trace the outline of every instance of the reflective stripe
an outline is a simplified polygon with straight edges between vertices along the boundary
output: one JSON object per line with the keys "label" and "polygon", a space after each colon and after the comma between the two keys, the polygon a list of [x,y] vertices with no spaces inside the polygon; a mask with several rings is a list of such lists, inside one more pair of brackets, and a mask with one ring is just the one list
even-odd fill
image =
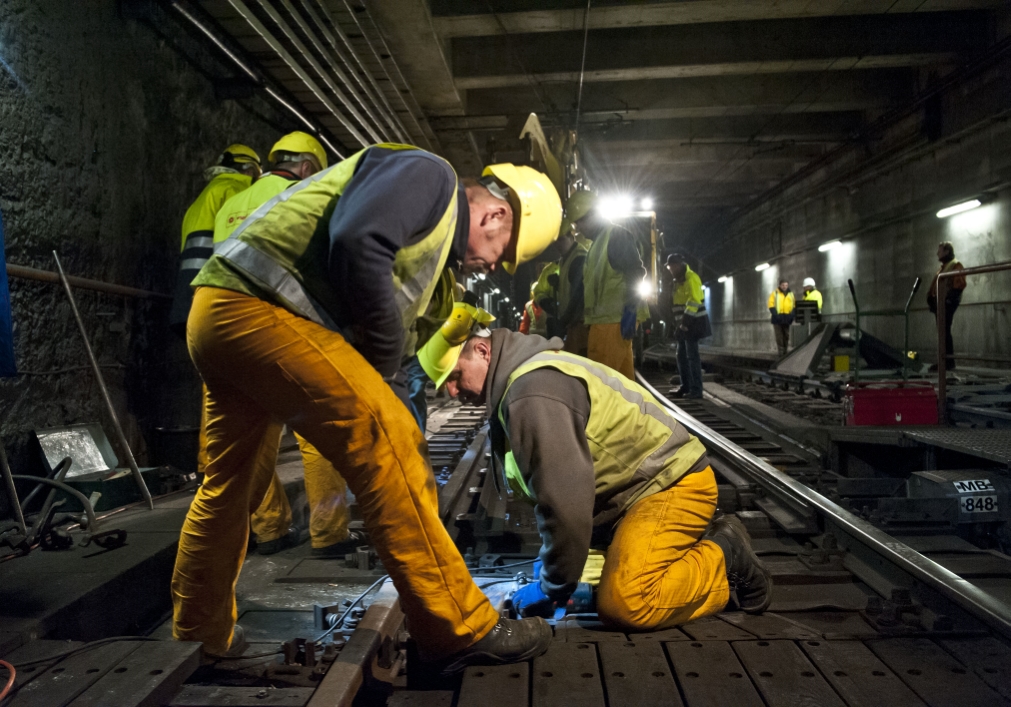
{"label": "reflective stripe", "polygon": [[200,270],[209,258],[186,258],[180,262],[179,268],[181,271],[188,270]]}
{"label": "reflective stripe", "polygon": [[[448,256],[448,250],[444,247],[434,249],[423,266],[410,280],[402,283],[400,290],[395,293],[395,305],[399,312],[403,313],[424,293],[428,286],[438,275],[445,261],[443,255]],[[449,226],[449,234],[455,234],[459,208],[459,203],[457,202],[455,211]]]}
{"label": "reflective stripe", "polygon": [[318,305],[292,273],[268,256],[246,242],[235,240],[234,236],[216,245],[215,253],[234,264],[257,281],[260,286],[274,293],[285,302],[286,306],[298,314],[318,324],[334,331],[341,331],[322,307]]}
{"label": "reflective stripe", "polygon": [[213,248],[213,238],[208,236],[200,236],[192,235],[186,238],[184,246],[184,250],[192,248]]}

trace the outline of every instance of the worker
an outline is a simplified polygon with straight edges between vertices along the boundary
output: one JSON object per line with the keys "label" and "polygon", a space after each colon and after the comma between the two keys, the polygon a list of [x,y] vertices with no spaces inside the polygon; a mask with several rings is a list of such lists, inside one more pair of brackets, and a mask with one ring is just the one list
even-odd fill
{"label": "worker", "polygon": [[820,313],[823,305],[823,297],[819,290],[816,289],[816,281],[811,277],[806,277],[803,282],[803,301],[816,301],[817,308],[817,312]]}
{"label": "worker", "polygon": [[535,282],[531,284],[530,293],[531,298],[525,303],[523,313],[519,327],[519,332],[525,334],[532,334],[543,335],[544,331],[542,324],[544,317],[544,312],[534,299]]}
{"label": "worker", "polygon": [[615,224],[604,224],[595,236],[584,263],[584,320],[588,327],[587,355],[590,359],[613,368],[629,378],[634,378],[634,362],[632,341],[638,323],[649,318],[649,311],[640,300],[638,289],[646,274],[633,234],[622,226]]}
{"label": "worker", "polygon": [[[274,144],[267,158],[274,165],[247,189],[226,201],[215,218],[214,243],[223,242],[261,205],[300,181],[328,167],[328,158],[323,147],[315,137],[304,132],[297,131],[284,136]],[[349,530],[350,515],[346,495],[346,482],[325,458],[302,437],[295,433],[303,460],[306,496],[310,511],[309,526],[312,556],[320,558],[342,558],[367,540],[361,532]],[[284,486],[275,470],[283,424],[278,423],[269,429],[256,459],[257,475],[269,476],[271,481],[263,498],[250,520],[258,554],[270,555],[300,543],[300,532],[292,526],[292,512]],[[201,437],[205,439],[207,398],[205,389],[205,412],[202,418]],[[206,449],[206,441],[200,447]]]}
{"label": "worker", "polygon": [[532,299],[537,305],[540,311],[535,324],[530,332],[545,337],[551,337],[557,326],[557,313],[556,294],[558,279],[558,263],[550,262],[544,265],[532,289]]}
{"label": "worker", "polygon": [[[944,322],[946,349],[945,361],[947,370],[953,370],[956,366],[952,333],[953,316],[961,301],[967,282],[964,275],[957,275],[948,280],[945,301],[945,322]],[[937,257],[941,265],[930,286],[927,297],[927,301],[930,312],[937,316],[937,306],[938,276],[942,273],[964,270],[964,266],[955,258],[953,243],[945,241],[939,244],[937,251]],[[934,365],[930,370],[936,370],[938,366]]]}
{"label": "worker", "polygon": [[703,396],[703,383],[701,362],[698,345],[699,340],[712,335],[711,325],[705,305],[701,279],[687,264],[685,255],[679,251],[669,255],[666,262],[667,269],[673,277],[675,286],[672,296],[672,311],[677,343],[677,363],[680,380],[679,388],[671,393],[674,397],[700,400]]}
{"label": "worker", "polygon": [[533,504],[541,540],[539,576],[513,596],[513,605],[522,615],[552,615],[557,606],[565,606],[587,564],[589,548],[607,549],[599,581],[597,610],[603,622],[624,631],[654,631],[720,612],[727,606],[732,589],[736,595],[736,608],[750,612],[763,612],[771,601],[772,577],[754,553],[747,531],[735,515],[714,518],[718,494],[716,479],[702,443],[657,404],[648,391],[615,370],[561,350],[561,340],[524,337],[504,329],[477,329],[456,352],[457,358],[445,378],[449,394],[470,405],[487,404],[493,453],[503,480],[517,497]]}
{"label": "worker", "polygon": [[596,196],[592,191],[580,190],[570,195],[565,206],[565,214],[557,244],[562,256],[559,262],[559,279],[557,291],[558,322],[565,343],[564,350],[582,356],[587,356],[588,329],[584,321],[584,300],[583,273],[586,256],[592,244],[579,231],[576,224],[593,211],[596,205]]}
{"label": "worker", "polygon": [[794,319],[795,297],[789,287],[788,281],[784,279],[779,282],[778,288],[769,295],[767,306],[770,312],[779,356],[783,357],[788,353],[790,328]]}
{"label": "worker", "polygon": [[459,181],[448,161],[409,145],[373,145],[297,184],[260,206],[222,243],[194,281],[195,291],[187,332],[190,353],[208,388],[207,468],[183,525],[172,583],[175,639],[200,641],[211,657],[241,654],[243,635],[236,627],[235,583],[244,558],[249,518],[270,479],[256,473],[256,458],[270,428],[280,420],[310,442],[343,475],[356,498],[371,542],[397,590],[423,660],[451,673],[471,664],[522,661],[543,653],[553,637],[546,622],[503,620],[475,583],[439,517],[435,484],[422,433],[408,410],[401,366],[414,352],[416,318],[427,308],[441,272],[448,263],[467,273],[491,272],[502,266],[508,273],[538,255],[556,238],[561,218],[560,198],[546,175],[507,163],[488,166],[480,180]]}
{"label": "worker", "polygon": [[249,187],[254,179],[260,175],[260,158],[252,148],[242,144],[232,144],[221,153],[215,164],[204,171],[204,176],[208,183],[187,210],[183,219],[180,261],[169,319],[170,328],[181,337],[185,337],[186,324],[192,300],[191,282],[212,253],[215,218],[218,211],[229,198]]}

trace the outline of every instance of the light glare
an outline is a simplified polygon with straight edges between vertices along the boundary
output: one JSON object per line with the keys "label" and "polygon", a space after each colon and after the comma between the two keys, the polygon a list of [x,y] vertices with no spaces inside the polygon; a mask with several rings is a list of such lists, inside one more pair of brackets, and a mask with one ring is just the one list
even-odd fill
{"label": "light glare", "polygon": [[631,197],[626,195],[612,195],[601,199],[599,207],[600,214],[606,219],[613,221],[627,216],[632,213],[633,205],[633,201]]}
{"label": "light glare", "polygon": [[718,283],[724,283],[732,279],[732,277],[728,275],[725,275],[718,278]]}
{"label": "light glare", "polygon": [[653,290],[652,285],[648,280],[644,279],[639,283],[637,288],[639,296],[643,298],[646,298],[652,295]]}
{"label": "light glare", "polygon": [[978,199],[971,199],[971,200],[941,209],[935,214],[939,218],[943,218],[974,209],[980,206],[982,202]]}
{"label": "light glare", "polygon": [[642,211],[652,211],[654,204],[652,198],[646,197],[641,200],[640,204]]}

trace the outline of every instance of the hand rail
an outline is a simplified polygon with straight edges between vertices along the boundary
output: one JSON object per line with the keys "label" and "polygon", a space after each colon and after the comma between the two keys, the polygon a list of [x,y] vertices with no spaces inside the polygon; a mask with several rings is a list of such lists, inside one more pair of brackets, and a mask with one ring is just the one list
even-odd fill
{"label": "hand rail", "polygon": [[913,299],[921,284],[921,279],[917,277],[913,285],[905,306],[903,310],[873,310],[861,312],[858,301],[853,280],[849,279],[847,281],[855,307],[856,330],[855,341],[856,351],[854,365],[854,381],[859,383],[860,363],[860,346],[861,332],[860,321],[861,317],[874,316],[904,316],[904,337],[903,360],[901,374],[904,381],[908,378],[907,363],[909,352],[909,324],[908,313]]}
{"label": "hand rail", "polygon": [[[937,394],[938,398],[938,424],[945,424],[947,420],[947,401],[946,360],[948,356],[946,349],[945,323],[946,319],[946,296],[949,285],[949,280],[958,276],[966,277],[972,275],[1001,271],[1011,270],[1011,260],[998,263],[939,273],[936,277],[937,291],[936,321],[938,334],[938,360],[937,364],[938,378]],[[987,360],[976,357],[961,357],[970,360]],[[953,351],[950,357],[955,358]]]}
{"label": "hand rail", "polygon": [[793,498],[794,503],[818,511],[851,536],[891,563],[962,608],[1005,637],[1011,637],[1011,607],[993,596],[830,500],[816,491],[802,484],[696,420],[659,393],[637,371],[636,378],[674,418],[683,424],[708,447],[726,456],[759,480],[766,490],[776,494],[789,493]]}

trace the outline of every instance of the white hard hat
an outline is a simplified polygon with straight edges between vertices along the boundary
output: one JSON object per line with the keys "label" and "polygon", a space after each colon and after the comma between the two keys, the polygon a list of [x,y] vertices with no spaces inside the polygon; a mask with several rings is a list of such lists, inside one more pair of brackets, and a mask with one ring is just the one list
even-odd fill
{"label": "white hard hat", "polygon": [[814,279],[810,277],[806,277],[803,282],[803,287],[811,287],[813,288],[817,286]]}

